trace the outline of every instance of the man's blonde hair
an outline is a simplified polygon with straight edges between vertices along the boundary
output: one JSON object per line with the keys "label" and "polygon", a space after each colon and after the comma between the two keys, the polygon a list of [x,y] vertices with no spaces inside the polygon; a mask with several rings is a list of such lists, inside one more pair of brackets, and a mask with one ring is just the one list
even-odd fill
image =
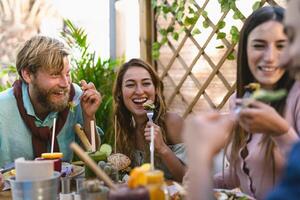
{"label": "man's blonde hair", "polygon": [[27,69],[30,73],[34,74],[40,69],[44,69],[48,71],[61,71],[64,67],[64,58],[69,55],[69,50],[63,43],[56,39],[50,37],[44,36],[35,36],[30,39],[24,43],[17,55],[16,66],[19,75],[23,80],[22,73],[21,73],[23,69]]}

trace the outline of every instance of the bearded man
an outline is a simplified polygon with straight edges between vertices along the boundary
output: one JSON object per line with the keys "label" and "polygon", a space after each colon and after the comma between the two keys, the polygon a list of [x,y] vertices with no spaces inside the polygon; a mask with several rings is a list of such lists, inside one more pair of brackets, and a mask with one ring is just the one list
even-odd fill
{"label": "bearded man", "polygon": [[[90,121],[95,119],[95,114],[101,103],[101,95],[96,89],[93,83],[86,83],[86,81],[81,81],[81,87],[71,82],[70,71],[69,52],[63,43],[56,39],[44,36],[36,36],[25,42],[21,48],[17,55],[16,66],[20,79],[15,82],[12,88],[0,93],[0,167],[12,162],[19,157],[23,157],[31,160],[41,156],[41,153],[50,152],[51,144],[52,128],[56,120],[54,147],[54,152],[63,152],[63,161],[71,161],[73,154],[68,145],[73,141],[78,141],[74,132],[74,125],[79,122],[90,140],[91,133],[90,126]],[[100,143],[100,138],[98,133],[96,139],[98,146]],[[78,105],[71,106],[70,102],[79,102]],[[96,132],[103,133],[98,127]]]}

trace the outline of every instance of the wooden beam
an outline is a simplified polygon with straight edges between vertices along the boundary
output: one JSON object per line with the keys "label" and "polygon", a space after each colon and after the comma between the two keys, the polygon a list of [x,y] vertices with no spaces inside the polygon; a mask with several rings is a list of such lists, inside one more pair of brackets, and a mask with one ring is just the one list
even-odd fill
{"label": "wooden beam", "polygon": [[142,59],[147,62],[153,66],[154,66],[154,64],[151,51],[154,33],[153,18],[153,10],[151,6],[151,0],[139,0],[140,12],[140,51],[141,59]]}

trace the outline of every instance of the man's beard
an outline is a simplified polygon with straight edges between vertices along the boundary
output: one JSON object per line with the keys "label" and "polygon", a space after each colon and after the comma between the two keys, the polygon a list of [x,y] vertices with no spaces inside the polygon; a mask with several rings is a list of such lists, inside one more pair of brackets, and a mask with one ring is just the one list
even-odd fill
{"label": "man's beard", "polygon": [[[33,89],[39,103],[46,109],[50,112],[58,112],[63,110],[68,106],[68,102],[70,93],[69,94],[70,89],[68,88],[52,88],[47,90],[45,89],[40,88],[37,83],[32,83],[33,85]],[[64,98],[58,102],[55,102],[51,101],[51,95],[56,93],[59,92],[63,92],[64,96]]]}

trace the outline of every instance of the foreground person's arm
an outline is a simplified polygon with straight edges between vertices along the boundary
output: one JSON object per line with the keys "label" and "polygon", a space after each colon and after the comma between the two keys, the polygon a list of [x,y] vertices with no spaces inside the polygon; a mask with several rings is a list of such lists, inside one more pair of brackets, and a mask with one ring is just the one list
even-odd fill
{"label": "foreground person's arm", "polygon": [[269,195],[267,199],[268,200],[286,200],[284,199],[294,200],[299,199],[300,195],[300,166],[299,162],[300,152],[300,142],[298,142],[292,149],[288,158],[286,167],[285,168],[280,182],[279,183]]}
{"label": "foreground person's arm", "polygon": [[234,117],[230,115],[221,115],[217,113],[208,113],[196,116],[195,116],[188,119],[185,125],[184,133],[184,139],[186,143],[188,155],[188,169],[186,185],[187,187],[187,199],[192,200],[204,200],[213,199],[213,190],[212,175],[213,159],[216,154],[223,148],[232,130],[234,122]]}

